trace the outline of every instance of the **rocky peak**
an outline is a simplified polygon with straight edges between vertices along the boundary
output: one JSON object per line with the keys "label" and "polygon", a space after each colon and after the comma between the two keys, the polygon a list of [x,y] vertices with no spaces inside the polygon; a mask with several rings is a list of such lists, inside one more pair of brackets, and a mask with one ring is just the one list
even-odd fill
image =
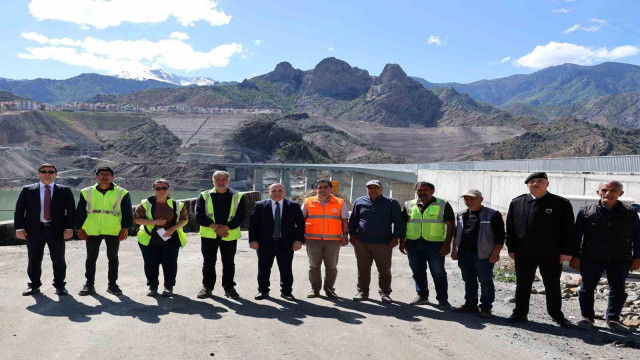
{"label": "rocky peak", "polygon": [[372,83],[372,80],[367,71],[356,67],[352,67],[344,61],[331,57],[323,60],[311,71],[305,74],[302,85],[302,93],[306,96],[317,95],[345,100],[352,100],[365,94],[369,89]]}
{"label": "rocky peak", "polygon": [[374,85],[380,85],[386,83],[397,82],[407,84],[412,81],[403,70],[398,64],[387,64],[384,68],[381,74],[374,80]]}
{"label": "rocky peak", "polygon": [[281,91],[288,95],[296,91],[300,88],[304,74],[303,70],[296,69],[288,62],[282,62],[277,64],[274,70],[262,76],[263,79],[272,82],[281,83]]}

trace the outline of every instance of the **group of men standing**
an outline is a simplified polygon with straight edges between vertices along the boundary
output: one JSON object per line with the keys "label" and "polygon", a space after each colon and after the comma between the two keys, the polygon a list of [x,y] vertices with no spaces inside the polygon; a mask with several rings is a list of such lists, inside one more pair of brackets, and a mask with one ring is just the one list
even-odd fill
{"label": "group of men standing", "polygon": [[[340,248],[351,242],[355,250],[358,272],[356,301],[368,300],[370,294],[371,266],[375,263],[378,271],[379,295],[382,302],[391,303],[391,264],[393,248],[399,245],[400,252],[407,254],[417,293],[411,305],[429,304],[427,268],[433,278],[438,306],[446,310],[450,308],[445,258],[448,254],[457,261],[465,284],[465,303],[453,311],[463,313],[478,313],[483,317],[490,317],[495,296],[493,269],[506,242],[509,256],[515,261],[516,281],[516,307],[506,321],[513,323],[527,321],[531,288],[538,268],[545,286],[548,314],[562,327],[572,326],[561,311],[560,275],[565,261],[581,273],[583,281],[578,294],[583,319],[577,325],[585,329],[593,327],[595,315],[593,307],[595,287],[606,270],[610,291],[606,319],[609,326],[616,331],[629,331],[620,321],[620,312],[626,299],[625,282],[629,272],[640,268],[640,221],[635,210],[617,200],[624,192],[621,182],[611,181],[600,184],[597,191],[601,201],[581,209],[575,222],[571,204],[568,200],[547,191],[549,181],[545,172],[530,174],[525,181],[529,192],[512,200],[507,214],[506,229],[500,212],[482,205],[482,192],[471,188],[461,196],[467,208],[456,215],[448,202],[434,196],[435,185],[422,181],[415,185],[416,199],[406,202],[403,207],[394,199],[383,195],[382,182],[370,179],[366,185],[367,195],[354,200],[351,215],[344,200],[332,195],[332,182],[320,179],[316,184],[317,195],[304,199],[302,206],[286,198],[283,184],[272,184],[269,188],[269,198],[255,203],[249,222],[249,245],[258,255],[258,300],[269,297],[271,268],[275,259],[279,267],[281,297],[294,301],[292,265],[294,252],[305,246],[309,260],[309,298],[318,297],[322,288],[327,298],[338,298],[335,289]],[[66,295],[65,280],[64,240],[72,238],[74,227],[87,245],[86,282],[79,295],[94,293],[95,269],[101,241],[105,239],[109,264],[107,291],[115,295],[123,293],[117,284],[119,242],[126,239],[133,221],[130,197],[126,190],[113,184],[113,170],[107,167],[97,168],[95,185],[83,189],[77,207],[70,188],[54,183],[58,171],[53,164],[43,164],[39,169],[39,183],[23,187],[17,201],[15,216],[16,237],[27,241],[29,286],[22,295],[39,293],[42,260],[45,245],[49,246],[54,272],[53,284],[58,295]],[[239,298],[234,281],[237,240],[241,238],[240,225],[244,222],[247,206],[242,193],[229,187],[230,175],[223,170],[213,173],[214,188],[201,193],[196,201],[195,216],[200,226],[203,286],[197,298],[211,297],[215,285],[217,252],[221,252],[222,270],[222,287],[227,298]],[[323,263],[325,268],[324,280],[321,271]]]}

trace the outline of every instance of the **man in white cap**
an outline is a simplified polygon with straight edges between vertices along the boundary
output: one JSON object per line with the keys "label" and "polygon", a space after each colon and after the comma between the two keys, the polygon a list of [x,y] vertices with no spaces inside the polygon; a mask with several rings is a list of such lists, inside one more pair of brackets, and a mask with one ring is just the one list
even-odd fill
{"label": "man in white cap", "polygon": [[[492,316],[492,304],[495,299],[495,291],[493,279],[493,271],[494,265],[500,258],[500,253],[505,241],[505,227],[501,213],[495,210],[482,205],[483,199],[482,193],[476,189],[469,189],[461,196],[467,208],[458,214],[455,236],[451,256],[453,260],[457,260],[465,286],[465,303],[453,312],[466,313],[476,313],[480,310],[480,316],[487,318]],[[478,308],[478,281],[481,285],[480,306]]]}

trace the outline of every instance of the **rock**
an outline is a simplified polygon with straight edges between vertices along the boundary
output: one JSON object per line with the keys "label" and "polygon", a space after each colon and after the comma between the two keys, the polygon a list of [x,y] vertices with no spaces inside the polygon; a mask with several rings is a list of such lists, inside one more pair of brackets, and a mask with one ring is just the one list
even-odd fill
{"label": "rock", "polygon": [[599,284],[600,285],[608,285],[608,280],[603,278],[604,279],[600,279]]}
{"label": "rock", "polygon": [[515,303],[516,301],[515,297],[508,297],[504,299],[504,302],[507,303]]}
{"label": "rock", "polygon": [[627,302],[629,302],[633,303],[637,301],[640,301],[640,295],[635,294],[633,295],[629,295],[627,298]]}
{"label": "rock", "polygon": [[627,326],[632,328],[636,328],[640,327],[640,320],[634,319],[636,320],[625,320],[623,323]]}
{"label": "rock", "polygon": [[541,278],[536,274],[534,278],[534,282],[542,281],[541,280]]}
{"label": "rock", "polygon": [[531,294],[536,294],[538,293],[537,289],[532,287],[531,292]]}
{"label": "rock", "polygon": [[304,73],[302,70],[296,69],[288,62],[280,62],[275,68],[275,70],[260,77],[265,80],[282,84],[281,85],[280,89],[284,94],[290,95],[299,89],[302,83]]}
{"label": "rock", "polygon": [[317,95],[345,100],[353,100],[367,93],[370,88],[373,80],[367,71],[356,67],[352,67],[347,63],[334,57],[330,57],[323,60],[311,71],[305,74],[302,81],[301,90],[304,96]]}

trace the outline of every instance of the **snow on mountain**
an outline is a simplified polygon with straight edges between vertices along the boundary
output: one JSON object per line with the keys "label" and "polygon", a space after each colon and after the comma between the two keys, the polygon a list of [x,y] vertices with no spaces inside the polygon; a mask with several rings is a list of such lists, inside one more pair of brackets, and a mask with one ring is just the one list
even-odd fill
{"label": "snow on mountain", "polygon": [[204,86],[215,85],[216,81],[212,79],[204,77],[184,77],[173,74],[161,68],[137,71],[124,71],[114,76],[121,78],[137,80],[141,81],[148,80],[153,80],[165,82],[180,86],[187,86],[191,85]]}

